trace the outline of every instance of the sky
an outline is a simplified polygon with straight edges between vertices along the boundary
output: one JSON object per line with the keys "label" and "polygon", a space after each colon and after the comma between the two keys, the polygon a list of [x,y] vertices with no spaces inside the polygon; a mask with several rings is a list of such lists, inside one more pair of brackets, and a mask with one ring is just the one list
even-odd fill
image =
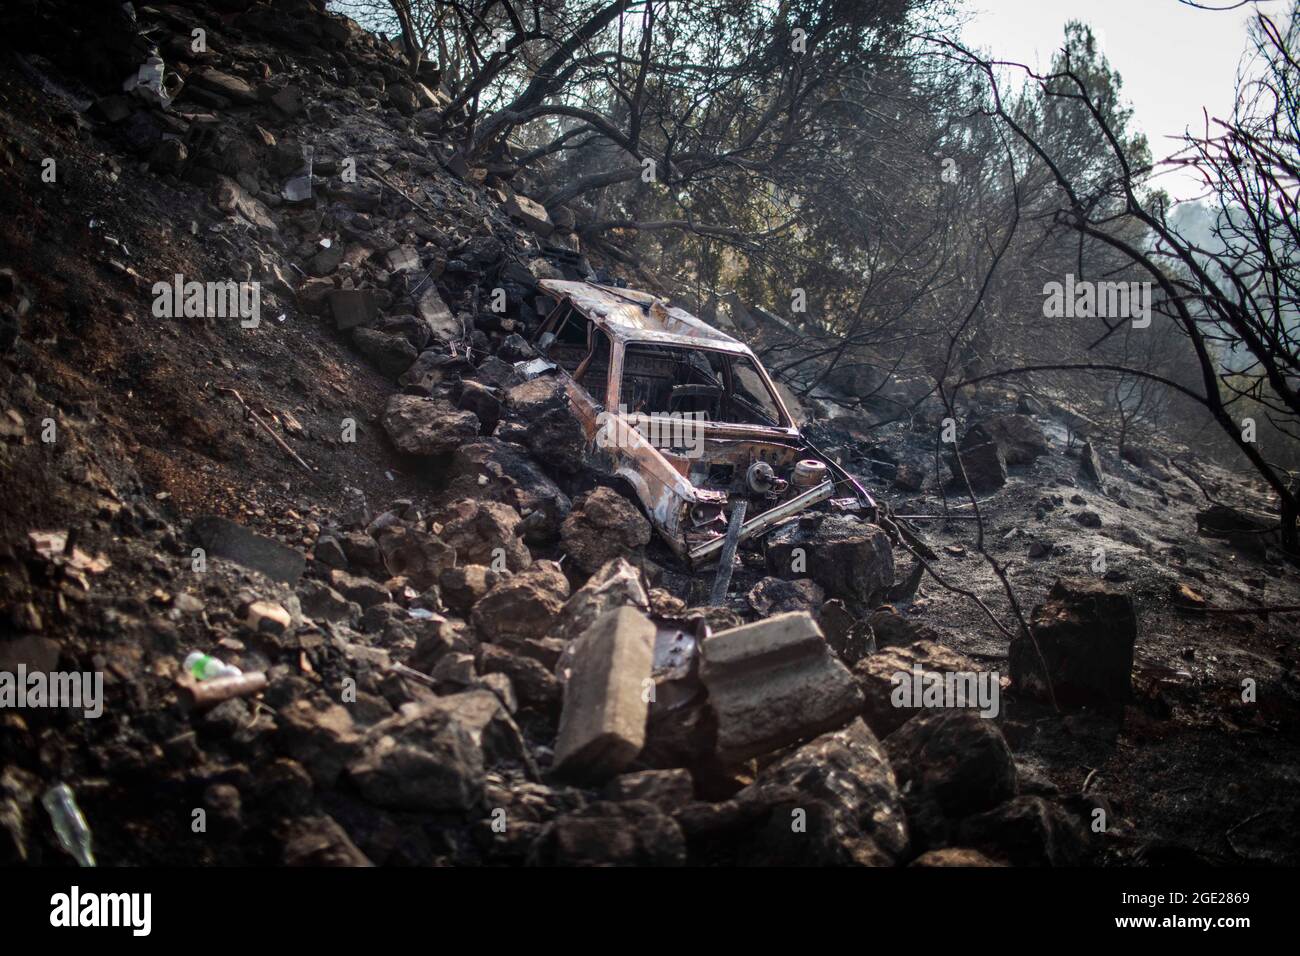
{"label": "sky", "polygon": [[[1063,39],[1065,22],[1074,18],[1089,23],[1113,69],[1121,73],[1124,97],[1134,106],[1136,123],[1147,136],[1155,159],[1169,155],[1175,147],[1168,137],[1180,135],[1187,127],[1203,128],[1203,107],[1213,116],[1226,117],[1231,109],[1238,65],[1247,45],[1247,25],[1257,8],[1280,21],[1291,5],[1284,0],[1263,0],[1231,11],[1217,12],[1194,8],[1173,0],[973,0],[966,6],[971,18],[961,36],[967,45],[983,48],[1001,59],[1012,60],[1045,70]],[[1175,199],[1191,199],[1200,193],[1195,179],[1183,173],[1166,172],[1158,181]],[[1201,0],[1204,6],[1230,6],[1235,0]]]}

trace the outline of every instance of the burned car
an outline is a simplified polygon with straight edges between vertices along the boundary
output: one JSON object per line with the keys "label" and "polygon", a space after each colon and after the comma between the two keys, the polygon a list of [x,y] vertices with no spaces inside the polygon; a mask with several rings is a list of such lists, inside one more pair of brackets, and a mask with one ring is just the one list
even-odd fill
{"label": "burned car", "polygon": [[583,282],[545,279],[540,284],[547,310],[532,344],[561,378],[587,439],[589,465],[628,482],[655,528],[677,555],[696,567],[716,560],[725,547],[759,536],[810,508],[844,510],[875,520],[877,506],[866,490],[835,461],[817,450],[801,434],[764,368],[746,345],[649,293]]}

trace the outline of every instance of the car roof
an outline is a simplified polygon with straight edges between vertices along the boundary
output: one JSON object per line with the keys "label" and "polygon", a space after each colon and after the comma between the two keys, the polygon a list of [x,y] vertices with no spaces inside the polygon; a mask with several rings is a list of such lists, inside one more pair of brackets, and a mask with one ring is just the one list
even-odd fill
{"label": "car roof", "polygon": [[682,309],[672,306],[650,293],[633,289],[619,288],[579,281],[544,279],[539,284],[542,289],[559,298],[567,300],[613,338],[623,341],[702,348],[752,356],[752,352],[745,344],[722,332]]}

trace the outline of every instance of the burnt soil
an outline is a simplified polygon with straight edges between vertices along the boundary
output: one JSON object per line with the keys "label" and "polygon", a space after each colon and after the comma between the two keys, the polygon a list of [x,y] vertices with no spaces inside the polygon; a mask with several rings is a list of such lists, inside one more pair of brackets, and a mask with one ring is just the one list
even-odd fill
{"label": "burnt soil", "polygon": [[[212,208],[199,189],[128,160],[7,62],[0,69],[0,117],[5,149],[0,164],[0,267],[13,268],[32,301],[17,348],[0,363],[0,411],[20,415],[22,434],[5,438],[0,538],[4,609],[0,624],[16,640],[38,635],[63,645],[63,663],[102,665],[109,674],[109,704],[162,685],[137,683],[163,649],[180,656],[204,637],[202,625],[165,614],[176,593],[189,589],[213,599],[249,585],[237,568],[199,590],[184,578],[187,550],[181,530],[196,515],[217,513],[309,553],[318,531],[343,508],[347,486],[380,505],[398,498],[437,503],[439,476],[396,455],[377,420],[394,387],[324,321],[288,306],[249,331],[234,321],[154,318],[148,286],[161,277],[235,274],[246,252],[241,231]],[[987,550],[1005,565],[1026,615],[1058,577],[1091,575],[1097,547],[1104,549],[1108,577],[1132,593],[1140,615],[1134,678],[1137,699],[1122,715],[1060,714],[1007,693],[1001,723],[1018,761],[1062,791],[1103,794],[1115,810],[1105,862],[1300,863],[1300,685],[1296,684],[1298,615],[1214,616],[1181,610],[1171,603],[1170,587],[1186,583],[1220,608],[1300,604],[1300,569],[1196,533],[1195,514],[1208,503],[1200,487],[1182,477],[1160,482],[1101,451],[1109,483],[1105,492],[1078,481],[1078,462],[1055,433],[1052,452],[980,502]],[[47,776],[76,776],[102,859],[117,864],[222,862],[221,855],[175,838],[180,792],[159,788],[152,766],[167,759],[162,746],[177,727],[141,720],[118,737],[102,729],[90,753],[79,728],[55,717],[29,720],[4,714],[1,759]],[[1007,640],[976,606],[928,579],[901,609],[986,668],[1006,672]],[[1013,619],[1002,588],[976,550],[973,522],[926,521],[917,526],[941,557],[935,566],[945,578],[980,595],[1002,621]],[[850,428],[842,438],[847,462],[897,513],[941,515],[946,503],[938,493],[902,496],[852,454],[875,444],[924,455],[925,437],[893,425],[876,433]],[[112,561],[83,588],[41,576],[27,557],[29,531],[72,528],[80,532],[78,547]],[[218,387],[235,388],[315,470],[309,477]],[[1195,459],[1201,482],[1232,501],[1260,494],[1238,476]],[[39,159],[59,156],[58,184],[41,183]],[[693,586],[659,549],[667,585]],[[733,588],[737,608],[757,575],[741,571]],[[1100,528],[1083,528],[1072,516],[1087,508],[1101,516]],[[38,438],[45,419],[53,419],[60,438],[49,445]],[[355,444],[338,440],[345,417],[359,425]],[[1054,545],[1047,558],[1026,556],[1034,539]],[[1242,703],[1241,683],[1256,681],[1257,702]],[[1039,518],[1040,498],[1062,497]],[[960,510],[964,501],[950,489],[947,505]]]}

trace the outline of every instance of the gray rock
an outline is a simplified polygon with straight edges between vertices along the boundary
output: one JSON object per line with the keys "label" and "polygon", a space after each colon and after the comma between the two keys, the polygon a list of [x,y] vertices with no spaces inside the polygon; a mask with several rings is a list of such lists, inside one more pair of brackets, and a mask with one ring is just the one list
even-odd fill
{"label": "gray rock", "polygon": [[576,566],[592,574],[608,562],[620,557],[634,561],[638,560],[651,536],[651,525],[632,503],[610,488],[600,487],[579,499],[561,527],[562,547]]}
{"label": "gray rock", "polygon": [[1083,480],[1098,488],[1104,488],[1105,482],[1105,474],[1098,455],[1091,442],[1084,442],[1080,454],[1079,476]]}
{"label": "gray rock", "polygon": [[854,856],[855,842],[866,839],[875,845],[866,851],[879,849],[897,863],[905,858],[910,844],[907,819],[902,796],[884,747],[867,726],[859,718],[843,729],[819,737],[762,770],[754,786],[777,784],[792,787],[831,806],[835,814],[838,841],[848,849],[848,856]]}
{"label": "gray rock", "polygon": [[1123,706],[1131,697],[1134,647],[1138,630],[1133,597],[1103,582],[1090,579],[1059,579],[1052,587],[1045,602],[1033,609],[1031,626],[1038,650],[1027,637],[1018,637],[1010,646],[1009,659],[1012,682],[1021,692],[1046,698],[1049,680],[1058,704],[1065,706]]}
{"label": "gray rock", "polygon": [[995,441],[1003,453],[1006,463],[1011,466],[1027,465],[1050,452],[1050,445],[1041,427],[1031,418],[1022,414],[1002,414],[986,418],[980,423],[985,433]]}
{"label": "gray rock", "polygon": [[545,826],[529,851],[528,864],[536,866],[679,866],[686,862],[685,836],[677,823],[653,804],[645,801],[632,800],[623,802],[599,802],[556,818]]}
{"label": "gray rock", "polygon": [[317,540],[313,548],[314,559],[327,567],[347,570],[348,565],[347,558],[341,546],[336,538],[330,535],[321,535]]}
{"label": "gray rock", "polygon": [[959,444],[960,466],[956,452],[949,456],[948,464],[954,480],[960,485],[963,468],[973,491],[979,494],[991,492],[1005,485],[1008,477],[1007,461],[1002,448],[989,431],[983,425],[976,425],[969,429]]}
{"label": "gray rock", "polygon": [[389,808],[411,810],[468,810],[482,803],[485,766],[510,763],[535,772],[519,729],[496,695],[486,690],[473,690],[403,706],[401,713],[372,727],[366,735],[366,753],[348,766],[348,772],[367,801]]}
{"label": "gray rock", "polygon": [[767,566],[770,574],[787,579],[809,578],[823,589],[827,597],[839,598],[858,606],[869,607],[877,603],[894,581],[894,565],[892,547],[887,534],[878,526],[861,521],[850,514],[810,515],[779,528],[767,538]]}
{"label": "gray rock", "polygon": [[898,781],[903,790],[909,821],[922,849],[947,843],[954,824],[964,818],[988,810],[1015,796],[1017,789],[1017,769],[1009,749],[997,725],[969,710],[944,710],[922,712],[885,739],[885,746]]}
{"label": "gray rock", "polygon": [[260,572],[269,578],[291,585],[296,585],[305,568],[305,557],[302,553],[256,533],[229,519],[211,515],[195,518],[191,525],[191,532],[209,557],[223,558]]}
{"label": "gray rock", "polygon": [[359,351],[383,374],[394,379],[408,370],[415,362],[419,353],[404,336],[394,335],[363,327],[359,327],[352,330],[353,341]]}
{"label": "gray rock", "polygon": [[383,426],[397,449],[407,454],[426,456],[437,456],[450,454],[461,444],[478,436],[481,424],[472,412],[458,410],[443,400],[398,394],[391,398],[382,417]]}
{"label": "gray rock", "polygon": [[378,319],[378,304],[371,290],[354,290],[334,289],[325,293],[325,298],[338,330],[344,331],[372,323]]}
{"label": "gray rock", "polygon": [[519,645],[528,640],[542,638],[550,634],[569,594],[568,580],[554,562],[538,561],[521,572],[505,577],[475,604],[470,618],[476,630],[485,639],[492,642]]}

